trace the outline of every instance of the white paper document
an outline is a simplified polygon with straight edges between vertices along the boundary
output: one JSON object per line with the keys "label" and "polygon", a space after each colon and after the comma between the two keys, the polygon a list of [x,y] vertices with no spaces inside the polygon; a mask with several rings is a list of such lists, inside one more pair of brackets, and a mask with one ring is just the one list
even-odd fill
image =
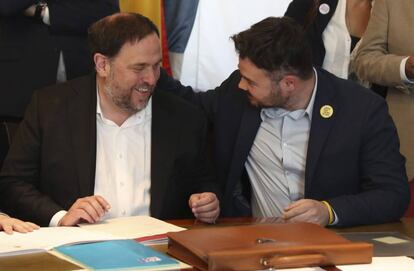
{"label": "white paper document", "polygon": [[30,233],[21,233],[15,232],[10,235],[0,231],[0,257],[4,256],[8,256],[45,251],[61,245],[88,242],[122,239],[120,237],[105,233],[95,232],[91,232],[78,227],[43,227]]}
{"label": "white paper document", "polygon": [[414,271],[414,260],[408,257],[402,256],[400,257],[373,257],[373,260],[371,264],[347,265],[341,265],[337,266],[340,270],[345,271],[388,271],[392,270],[405,271]]}
{"label": "white paper document", "polygon": [[[324,271],[326,270],[319,267],[305,267],[303,268],[296,268],[280,269],[275,269],[275,271],[277,270],[278,271]],[[256,270],[259,271],[268,271],[272,269],[265,269],[263,270]]]}
{"label": "white paper document", "polygon": [[131,217],[126,217],[110,219],[98,223],[92,224],[81,224],[79,225],[81,228],[89,231],[106,233],[120,237],[120,238],[133,239],[150,236],[164,234],[168,232],[176,232],[181,231],[185,229],[152,217],[146,216],[133,216]]}

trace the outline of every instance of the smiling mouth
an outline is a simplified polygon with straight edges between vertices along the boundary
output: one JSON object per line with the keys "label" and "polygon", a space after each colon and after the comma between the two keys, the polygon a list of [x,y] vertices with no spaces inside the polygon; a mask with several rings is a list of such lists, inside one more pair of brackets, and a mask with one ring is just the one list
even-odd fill
{"label": "smiling mouth", "polygon": [[146,93],[150,91],[151,90],[150,88],[145,86],[140,86],[142,87],[134,88],[135,91],[142,93]]}

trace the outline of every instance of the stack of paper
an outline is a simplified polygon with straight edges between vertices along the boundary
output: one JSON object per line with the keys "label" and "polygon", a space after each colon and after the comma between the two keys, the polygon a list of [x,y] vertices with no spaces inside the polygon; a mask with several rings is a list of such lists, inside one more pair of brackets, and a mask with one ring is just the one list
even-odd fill
{"label": "stack of paper", "polygon": [[116,236],[123,239],[135,239],[146,244],[163,244],[167,243],[166,232],[178,232],[186,229],[148,216],[134,216],[132,217],[125,217],[106,220],[95,224],[81,224],[80,227],[88,231],[109,234]]}
{"label": "stack of paper", "polygon": [[371,264],[357,265],[345,265],[337,266],[338,270],[347,271],[387,271],[391,270],[406,271],[410,271],[414,270],[414,260],[410,258],[402,256],[403,257],[373,257],[373,260]]}
{"label": "stack of paper", "polygon": [[[189,268],[189,266],[179,261],[174,260],[167,256],[144,246],[136,241],[137,240],[145,244],[152,244],[167,243],[166,233],[180,231],[185,229],[148,216],[137,216],[135,217],[127,217],[107,220],[96,224],[84,224],[79,227],[51,227],[41,228],[32,232],[23,234],[14,232],[11,236],[0,231],[0,257],[44,251],[78,264],[82,263],[83,266],[100,270],[112,269],[131,269],[123,265],[129,262],[134,263],[132,269],[161,270],[181,269]],[[114,256],[102,256],[106,253]],[[123,257],[129,257],[128,261]],[[134,240],[123,240],[125,239],[136,239]]]}
{"label": "stack of paper", "polygon": [[19,233],[15,232],[10,235],[0,231],[0,256],[8,256],[45,251],[49,250],[60,245],[99,241],[121,239],[120,237],[112,235],[108,233],[98,232],[92,232],[76,227],[44,227],[29,233]]}

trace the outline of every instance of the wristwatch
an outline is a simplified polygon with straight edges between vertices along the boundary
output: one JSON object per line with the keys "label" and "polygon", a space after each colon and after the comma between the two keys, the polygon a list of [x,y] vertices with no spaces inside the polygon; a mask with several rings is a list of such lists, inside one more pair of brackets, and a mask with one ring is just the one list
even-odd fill
{"label": "wristwatch", "polygon": [[47,6],[47,3],[43,1],[40,1],[36,4],[34,16],[33,17],[34,19],[40,21],[38,22],[42,22],[43,18],[43,12]]}

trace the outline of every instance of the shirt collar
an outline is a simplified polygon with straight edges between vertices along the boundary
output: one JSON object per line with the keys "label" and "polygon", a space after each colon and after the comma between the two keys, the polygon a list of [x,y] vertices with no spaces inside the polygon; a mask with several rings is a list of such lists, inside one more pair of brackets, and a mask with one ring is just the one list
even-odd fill
{"label": "shirt collar", "polygon": [[[145,119],[150,118],[151,118],[152,114],[152,96],[151,96],[146,106],[143,110],[137,112],[130,116],[121,126],[122,127],[126,127],[136,125],[142,123]],[[106,124],[115,125],[116,125],[114,122],[104,116],[100,105],[100,99],[98,87],[96,91],[97,95],[97,101],[96,112],[97,116],[100,120]]]}
{"label": "shirt collar", "polygon": [[308,115],[310,120],[312,120],[313,109],[314,107],[315,98],[317,90],[318,82],[318,76],[317,72],[315,68],[313,68],[313,69],[315,76],[315,83],[312,95],[308,105],[306,109],[305,110]]}

